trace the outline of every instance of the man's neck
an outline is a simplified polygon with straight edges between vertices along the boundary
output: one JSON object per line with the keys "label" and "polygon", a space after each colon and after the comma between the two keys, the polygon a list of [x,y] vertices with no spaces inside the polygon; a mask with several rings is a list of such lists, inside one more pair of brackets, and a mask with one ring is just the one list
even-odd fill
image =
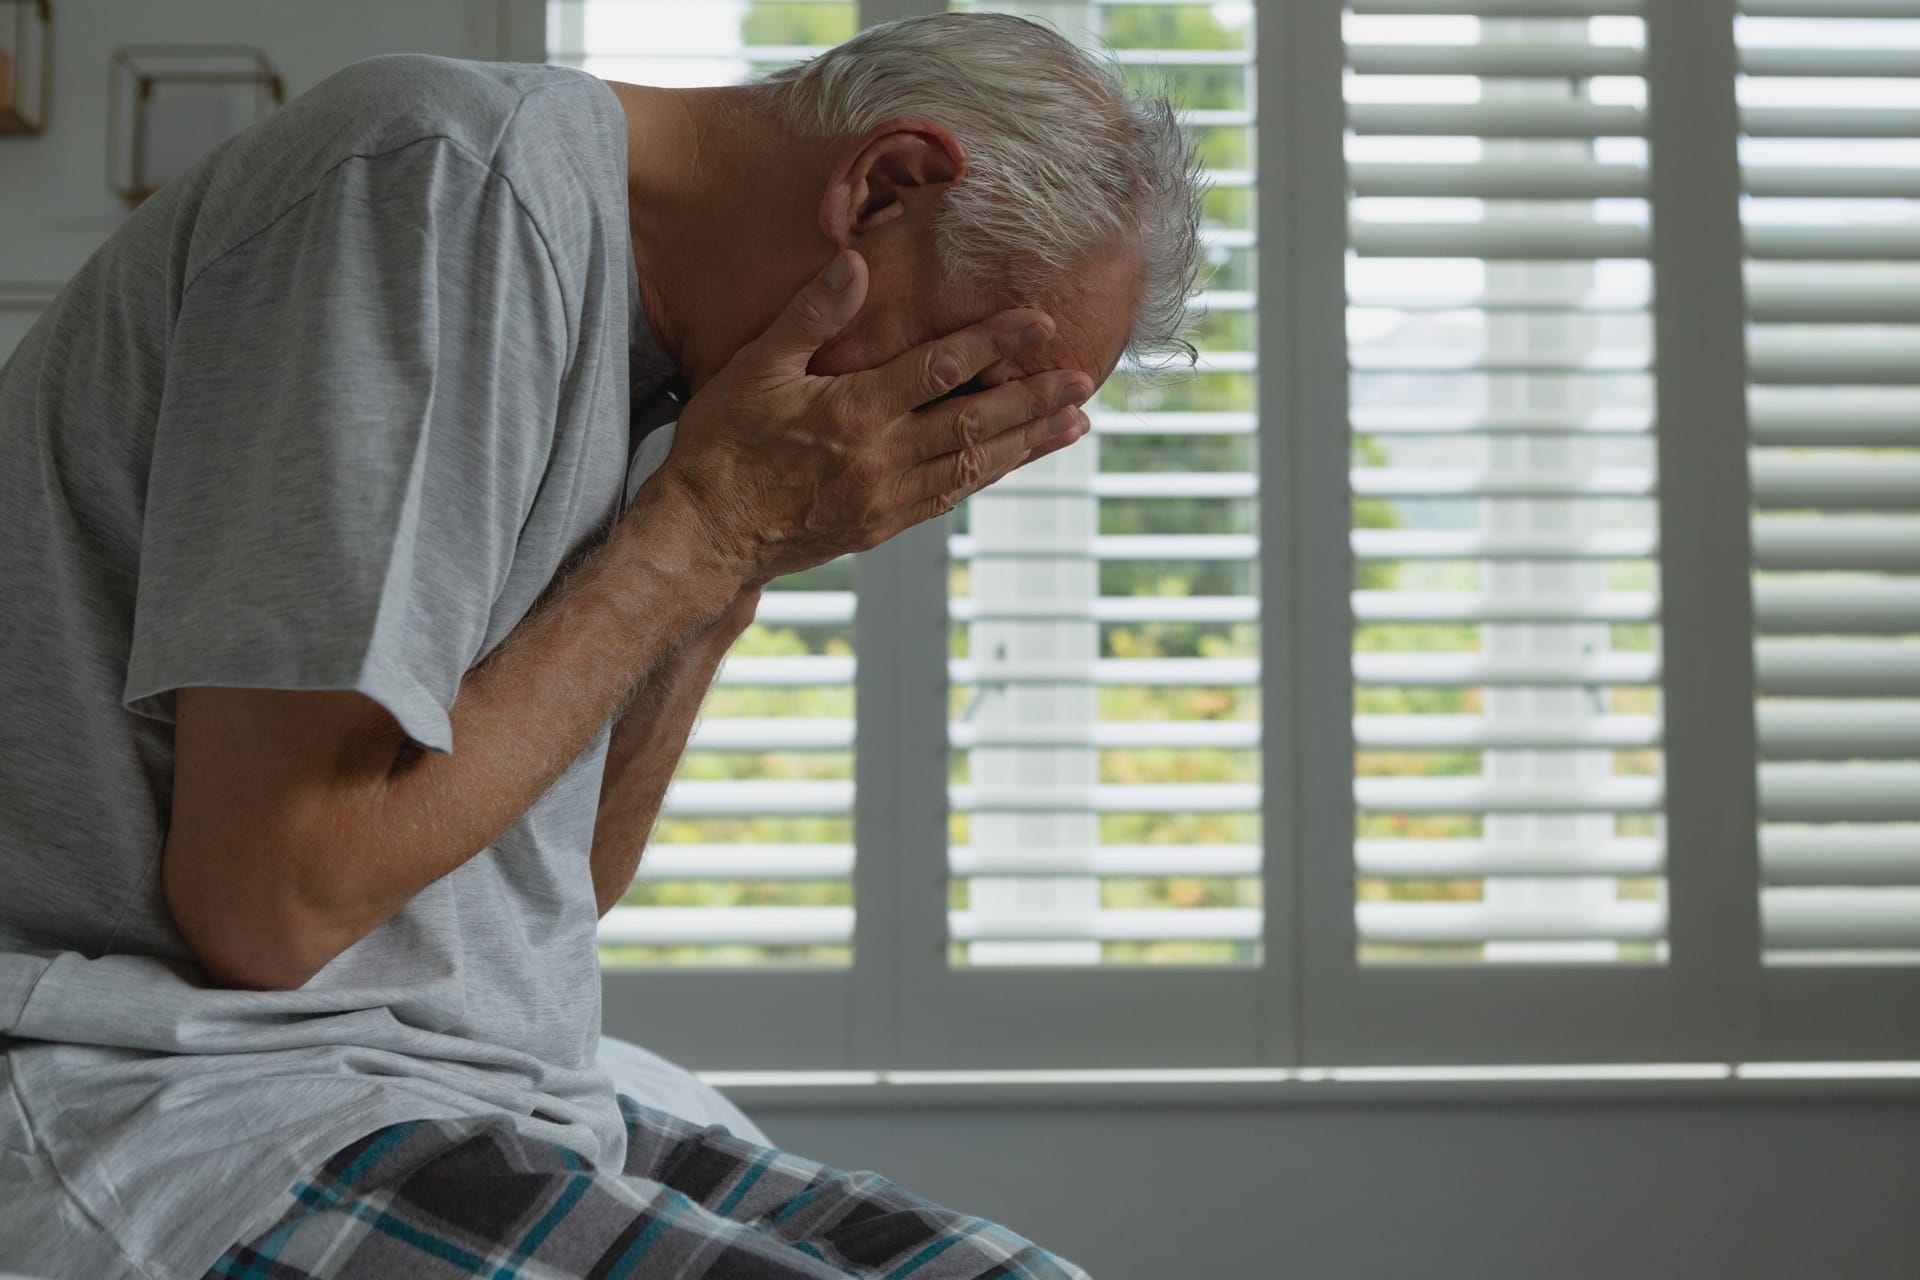
{"label": "man's neck", "polygon": [[815,146],[783,137],[748,88],[670,89],[609,82],[625,109],[628,127],[628,183],[631,242],[646,315],[666,352],[696,386],[715,371],[741,339],[732,330],[753,283],[763,283],[765,264],[792,255],[812,218],[811,200],[804,199]]}

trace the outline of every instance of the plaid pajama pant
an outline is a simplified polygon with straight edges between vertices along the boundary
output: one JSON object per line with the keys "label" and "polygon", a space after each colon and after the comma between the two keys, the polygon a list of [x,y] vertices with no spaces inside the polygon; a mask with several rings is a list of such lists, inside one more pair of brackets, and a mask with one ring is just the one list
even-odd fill
{"label": "plaid pajama pant", "polygon": [[847,1276],[912,1280],[1089,1280],[1085,1272],[1000,1226],[934,1205],[871,1173],[845,1172],[735,1137],[724,1126],[697,1126],[617,1094],[630,1139],[623,1172],[601,1175],[567,1147],[524,1139],[503,1121],[416,1121],[392,1125],[358,1140],[331,1157],[316,1175],[288,1188],[289,1206],[272,1227],[227,1251],[206,1274],[206,1280],[568,1280],[639,1277],[679,1280],[803,1280]]}

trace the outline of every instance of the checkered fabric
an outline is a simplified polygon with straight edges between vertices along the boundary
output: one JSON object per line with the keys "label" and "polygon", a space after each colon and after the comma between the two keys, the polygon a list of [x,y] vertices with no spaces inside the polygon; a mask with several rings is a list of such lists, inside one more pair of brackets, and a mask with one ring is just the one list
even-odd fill
{"label": "checkered fabric", "polygon": [[598,1173],[567,1147],[524,1139],[502,1121],[415,1121],[389,1126],[351,1144],[288,1190],[289,1205],[272,1227],[223,1254],[205,1280],[569,1280],[638,1277],[678,1280],[799,1280],[851,1276],[898,1280],[1090,1280],[1084,1271],[1000,1226],[934,1205],[869,1172],[845,1172],[735,1137],[724,1126],[698,1126],[618,1095],[630,1139],[622,1173]]}

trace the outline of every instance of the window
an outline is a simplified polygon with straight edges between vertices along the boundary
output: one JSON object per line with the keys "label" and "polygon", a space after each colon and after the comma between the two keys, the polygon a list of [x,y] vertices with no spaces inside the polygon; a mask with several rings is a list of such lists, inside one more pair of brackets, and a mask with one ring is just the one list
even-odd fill
{"label": "window", "polygon": [[1348,179],[1354,193],[1347,286],[1352,442],[1358,942],[1363,963],[1658,963],[1665,959],[1657,572],[1643,23],[1636,17],[1540,16],[1362,14],[1348,16]]}
{"label": "window", "polygon": [[[606,924],[607,1022],[702,1068],[1334,1065],[1715,1060],[1920,1054],[1915,1030],[1885,1010],[1920,995],[1920,528],[1919,186],[1914,185],[1920,0],[1289,0],[1285,3],[953,0],[1038,17],[1181,94],[1210,179],[1197,372],[1165,380],[1124,366],[1101,392],[1090,439],[879,549],[775,585],[712,698],[632,893]],[[551,56],[612,77],[667,83],[733,82],[846,37],[861,23],[937,11],[944,1],[551,0]]]}
{"label": "window", "polygon": [[950,731],[956,787],[949,860],[953,899],[948,921],[954,965],[1243,965],[1260,961],[1259,703],[1254,452],[1256,295],[1253,285],[1253,5],[1013,5],[1115,55],[1130,78],[1173,86],[1189,109],[1211,183],[1204,214],[1209,280],[1195,374],[1168,380],[1136,367],[1118,369],[1093,408],[1095,435],[964,504],[950,543],[954,670]]}
{"label": "window", "polygon": [[1757,683],[1760,925],[1770,1020],[1778,1037],[1804,1052],[1834,1036],[1894,1054],[1912,1039],[1887,1026],[1889,1001],[1912,1001],[1920,958],[1920,518],[1920,181],[1920,2],[1823,4],[1743,0],[1734,26],[1738,48],[1752,493],[1753,626]]}
{"label": "window", "polygon": [[1763,943],[1769,963],[1911,964],[1920,957],[1920,616],[1920,378],[1920,3],[1903,20],[1771,15],[1783,6],[1749,5],[1736,26],[1741,62],[1742,143],[1754,489],[1755,615],[1758,655]]}

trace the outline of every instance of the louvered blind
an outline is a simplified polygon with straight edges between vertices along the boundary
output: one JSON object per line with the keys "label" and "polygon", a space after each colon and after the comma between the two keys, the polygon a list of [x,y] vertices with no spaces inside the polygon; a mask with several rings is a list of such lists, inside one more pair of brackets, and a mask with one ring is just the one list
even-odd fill
{"label": "louvered blind", "polygon": [[[752,626],[722,669],[667,798],[631,891],[601,922],[602,957],[607,966],[643,964],[849,964],[852,950],[854,603],[849,562],[839,561],[770,584]],[[548,6],[550,60],[623,82],[681,86],[740,82],[814,54],[855,34],[855,3],[782,0],[556,0]]]}
{"label": "louvered blind", "polygon": [[1657,962],[1665,959],[1659,646],[1644,28],[1634,3],[1574,0],[1356,0],[1345,18],[1350,251],[1348,269],[1355,712],[1356,921],[1360,962]]}
{"label": "louvered blind", "polygon": [[1743,0],[1736,28],[1740,66],[1751,440],[1763,941],[1768,962],[1878,964],[1920,961],[1920,0]]}
{"label": "louvered blind", "polygon": [[[1269,5],[1112,0],[1011,0],[990,6],[1041,18],[1180,92],[1210,180],[1197,372],[1169,379],[1123,365],[1091,408],[1096,433],[924,529],[770,592],[750,650],[729,663],[628,905],[609,921],[610,959],[827,960],[798,972],[631,974],[608,1009],[702,1065],[941,1067],[1309,1065],[1912,1056],[1911,1026],[1881,1013],[1911,999],[1920,938],[1920,170],[1920,0],[1287,0]],[[671,59],[599,66],[633,79],[736,79],[853,32],[854,5],[555,0],[557,51]],[[854,574],[860,582],[861,789],[853,796]],[[861,21],[937,11],[943,0],[872,0]],[[1751,416],[1751,476],[1740,472],[1742,391]],[[1752,611],[1740,566],[1751,529]],[[604,9],[630,25],[581,26]]]}
{"label": "louvered blind", "polygon": [[1114,56],[1128,77],[1174,87],[1198,143],[1211,185],[1204,212],[1209,276],[1198,333],[1199,370],[1174,380],[1123,364],[1090,408],[1095,433],[966,503],[950,540],[952,653],[951,718],[950,959],[955,965],[1244,964],[1260,959],[1259,608],[1255,590],[1255,302],[1253,283],[1253,5],[1108,3],[972,5],[1031,16]]}

